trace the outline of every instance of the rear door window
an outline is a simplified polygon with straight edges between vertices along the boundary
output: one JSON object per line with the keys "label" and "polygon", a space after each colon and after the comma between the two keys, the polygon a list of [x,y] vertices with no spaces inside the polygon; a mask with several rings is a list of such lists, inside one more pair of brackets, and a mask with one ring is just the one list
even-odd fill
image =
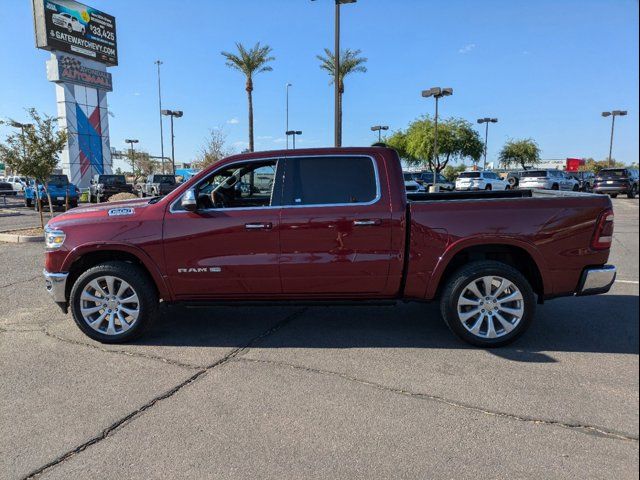
{"label": "rear door window", "polygon": [[286,163],[286,170],[284,184],[283,205],[301,206],[324,205],[340,205],[370,203],[376,200],[379,195],[378,182],[377,176],[373,161],[370,157],[353,156],[349,157],[317,156],[319,157],[307,157],[287,158]]}

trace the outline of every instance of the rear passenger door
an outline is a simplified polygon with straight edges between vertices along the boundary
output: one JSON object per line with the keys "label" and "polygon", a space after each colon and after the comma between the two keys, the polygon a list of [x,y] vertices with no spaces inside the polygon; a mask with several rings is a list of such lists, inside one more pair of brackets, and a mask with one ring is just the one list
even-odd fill
{"label": "rear passenger door", "polygon": [[391,251],[391,210],[388,193],[382,191],[376,160],[368,156],[356,155],[340,156],[294,156],[286,159],[280,234],[280,273],[283,293],[293,295],[336,297],[380,293],[385,290],[391,257],[399,253]]}

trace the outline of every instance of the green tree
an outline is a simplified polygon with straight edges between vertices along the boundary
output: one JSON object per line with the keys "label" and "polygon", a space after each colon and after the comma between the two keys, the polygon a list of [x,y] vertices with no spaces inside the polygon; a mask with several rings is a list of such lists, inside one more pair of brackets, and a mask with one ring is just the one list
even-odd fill
{"label": "green tree", "polygon": [[429,170],[433,170],[438,173],[444,170],[450,162],[470,159],[477,162],[482,155],[484,145],[478,133],[470,122],[461,119],[451,118],[440,121],[438,125],[438,151],[437,156],[434,155],[435,125],[432,119],[427,116],[413,121],[406,130],[402,130],[395,132],[386,140],[387,144],[396,149],[401,157],[410,164],[427,166]]}
{"label": "green tree", "polygon": [[[353,73],[366,73],[367,69],[364,65],[368,60],[367,58],[358,56],[361,54],[361,50],[353,50],[347,49],[340,52],[339,80],[339,88],[338,108],[339,116],[337,132],[338,132],[336,142],[338,147],[342,145],[342,128],[343,106],[342,98],[345,90],[344,83],[345,77]],[[328,72],[331,78],[330,84],[334,84],[335,80],[335,56],[333,52],[326,48],[324,48],[325,55],[317,55],[317,59],[320,60],[320,68]]]}
{"label": "green tree", "polygon": [[227,135],[220,129],[211,129],[206,144],[202,148],[199,156],[195,163],[198,168],[204,168],[220,161],[228,156],[232,153],[231,149],[226,145]]}
{"label": "green tree", "polygon": [[252,93],[254,89],[253,77],[257,74],[263,72],[272,71],[272,67],[266,64],[276,59],[271,55],[272,49],[269,45],[261,46],[259,41],[253,48],[247,49],[239,42],[235,44],[238,52],[234,53],[223,51],[221,53],[226,59],[226,65],[231,68],[242,72],[246,77],[245,89],[247,93],[248,101],[249,137],[249,151],[254,152],[254,131],[253,102]]}
{"label": "green tree", "polygon": [[540,149],[535,141],[529,138],[530,139],[509,140],[503,147],[499,154],[499,162],[506,168],[513,166],[521,166],[525,171],[529,167],[534,167],[541,163],[540,154]]}
{"label": "green tree", "polygon": [[43,186],[48,197],[51,216],[54,216],[50,194],[46,188],[48,178],[57,166],[60,154],[66,145],[67,139],[67,132],[57,128],[57,119],[37,112],[33,107],[27,110],[33,123],[29,125],[20,132],[13,133],[8,136],[4,144],[0,144],[0,160],[7,164],[15,172],[32,178],[36,181],[34,187],[36,194],[35,199],[39,208],[41,227],[45,227],[42,212],[42,204],[38,193],[38,184]]}
{"label": "green tree", "polygon": [[[582,171],[587,171],[592,172],[597,175],[602,169],[609,168],[609,163],[608,159],[597,161],[592,158],[586,158],[585,161],[585,165],[579,168]],[[625,166],[623,163],[619,162],[612,158],[611,166],[614,168],[621,168]]]}
{"label": "green tree", "polygon": [[444,168],[443,172],[442,172],[444,176],[448,181],[453,182],[456,180],[459,175],[467,169],[466,165],[462,164],[456,166],[448,165]]}

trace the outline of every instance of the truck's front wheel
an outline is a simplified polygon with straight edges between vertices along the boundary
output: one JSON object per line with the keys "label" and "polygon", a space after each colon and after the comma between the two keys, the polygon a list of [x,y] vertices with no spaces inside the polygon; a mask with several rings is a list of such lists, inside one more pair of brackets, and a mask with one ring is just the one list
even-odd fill
{"label": "truck's front wheel", "polygon": [[535,311],[535,295],[528,281],[519,271],[506,264],[495,261],[478,261],[469,264],[459,270],[450,277],[441,299],[441,313],[448,327],[459,337],[467,342],[480,347],[498,347],[511,343],[526,331],[532,321]]}
{"label": "truck's front wheel", "polygon": [[158,304],[158,299],[155,289],[147,275],[135,265],[124,262],[107,262],[91,268],[78,277],[72,288],[70,296],[70,304],[73,317],[79,328],[88,336],[103,343],[118,343],[130,341],[140,336],[150,325],[156,315]]}

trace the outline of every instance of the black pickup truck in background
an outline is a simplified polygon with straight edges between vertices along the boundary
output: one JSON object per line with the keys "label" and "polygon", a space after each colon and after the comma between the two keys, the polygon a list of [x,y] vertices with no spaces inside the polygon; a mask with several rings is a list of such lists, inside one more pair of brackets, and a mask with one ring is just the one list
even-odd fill
{"label": "black pickup truck in background", "polygon": [[133,186],[127,183],[124,175],[94,175],[89,188],[89,199],[91,203],[99,203],[107,201],[112,196],[119,193],[133,193]]}
{"label": "black pickup truck in background", "polygon": [[153,174],[148,176],[146,182],[141,185],[139,191],[139,197],[154,196],[162,196],[167,194],[174,190],[179,185],[175,175],[165,174]]}

